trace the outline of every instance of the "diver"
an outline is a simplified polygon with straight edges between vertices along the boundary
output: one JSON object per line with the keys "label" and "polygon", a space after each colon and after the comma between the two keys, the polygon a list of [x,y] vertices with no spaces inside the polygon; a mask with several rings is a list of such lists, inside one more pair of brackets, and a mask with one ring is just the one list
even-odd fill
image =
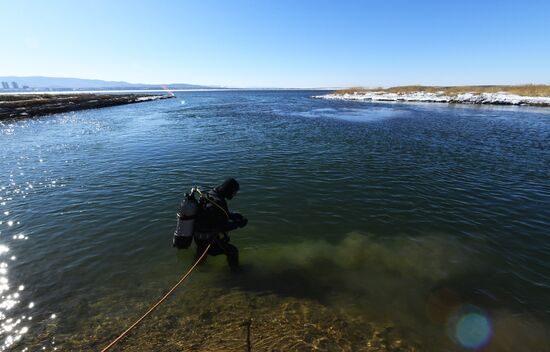
{"label": "diver", "polygon": [[205,194],[200,198],[205,198],[196,219],[193,237],[197,246],[196,257],[199,258],[204,252],[210,243],[211,245],[206,255],[216,256],[222,254],[226,255],[229,266],[232,271],[240,271],[238,248],[229,243],[230,239],[227,233],[238,228],[244,228],[249,221],[239,213],[233,213],[229,212],[226,200],[230,200],[234,198],[238,192],[240,187],[238,182],[234,178],[229,178],[220,185]]}

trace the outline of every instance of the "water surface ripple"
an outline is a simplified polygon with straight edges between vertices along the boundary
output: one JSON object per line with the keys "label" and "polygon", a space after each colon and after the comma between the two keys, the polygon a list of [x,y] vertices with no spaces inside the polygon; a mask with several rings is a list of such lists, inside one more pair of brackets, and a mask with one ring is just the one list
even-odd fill
{"label": "water surface ripple", "polygon": [[[222,258],[212,258],[157,316],[157,324],[146,325],[127,341],[126,350],[151,350],[160,335],[165,345],[211,350],[242,348],[242,338],[218,343],[200,340],[190,327],[210,329],[213,338],[242,329],[242,320],[253,319],[252,336],[258,350],[360,350],[375,350],[388,340],[395,341],[394,349],[420,345],[425,350],[460,350],[462,325],[475,313],[489,320],[492,332],[485,342],[493,350],[544,349],[549,345],[550,307],[550,115],[549,109],[430,104],[371,103],[314,100],[310,91],[230,91],[226,92],[183,92],[170,100],[48,116],[0,123],[0,349],[97,349],[121,330],[172,284],[192,261],[192,251],[178,252],[170,246],[176,208],[184,192],[193,185],[211,186],[232,175],[241,182],[242,192],[230,205],[251,219],[248,227],[233,234],[232,242],[239,247],[246,273],[239,277],[229,276]],[[220,310],[230,311],[222,321]]]}

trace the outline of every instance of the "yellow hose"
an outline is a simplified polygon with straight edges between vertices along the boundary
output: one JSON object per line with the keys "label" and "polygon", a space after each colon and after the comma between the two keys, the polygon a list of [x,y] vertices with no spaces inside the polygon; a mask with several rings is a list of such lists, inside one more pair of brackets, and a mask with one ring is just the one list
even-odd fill
{"label": "yellow hose", "polygon": [[[122,339],[137,326],[151,313],[161,304],[176,290],[178,286],[182,284],[192,272],[195,268],[206,255],[212,243],[209,243],[207,247],[200,257],[181,279],[156,303],[143,315],[134,323],[127,329],[122,333],[100,352],[105,352],[109,350]],[[198,192],[200,196],[202,196],[208,201],[222,210],[226,216],[229,221],[230,219],[229,215],[226,210],[214,201],[210,199],[206,194],[201,192],[198,188],[193,188]]]}
{"label": "yellow hose", "polygon": [[211,242],[200,257],[181,279],[156,303],[143,315],[134,323],[107,346],[100,352],[105,352],[109,350],[124,337],[137,326],[152,312],[161,304],[176,290],[178,286],[182,284],[204,257],[211,245]]}

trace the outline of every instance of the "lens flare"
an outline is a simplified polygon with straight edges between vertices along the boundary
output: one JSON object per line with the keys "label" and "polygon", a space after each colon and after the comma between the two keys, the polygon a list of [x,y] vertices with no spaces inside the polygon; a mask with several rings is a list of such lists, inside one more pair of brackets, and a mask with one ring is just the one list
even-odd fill
{"label": "lens flare", "polygon": [[449,333],[452,339],[459,343],[462,347],[470,349],[478,349],[487,345],[491,338],[492,332],[490,320],[482,310],[474,306],[465,306],[459,310],[449,324]]}
{"label": "lens flare", "polygon": [[163,85],[162,87],[164,91],[165,90],[168,94],[169,93],[170,96],[175,96],[175,94],[171,91],[167,85]]}

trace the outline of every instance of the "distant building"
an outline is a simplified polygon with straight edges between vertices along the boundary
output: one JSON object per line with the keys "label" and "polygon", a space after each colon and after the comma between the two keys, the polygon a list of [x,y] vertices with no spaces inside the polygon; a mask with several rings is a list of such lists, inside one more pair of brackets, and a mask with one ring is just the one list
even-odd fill
{"label": "distant building", "polygon": [[4,81],[3,80],[2,85],[3,89],[9,89],[10,87],[9,88],[9,83]]}
{"label": "distant building", "polygon": [[19,87],[17,83],[18,82],[13,81],[12,84],[12,88],[15,89],[19,89]]}

